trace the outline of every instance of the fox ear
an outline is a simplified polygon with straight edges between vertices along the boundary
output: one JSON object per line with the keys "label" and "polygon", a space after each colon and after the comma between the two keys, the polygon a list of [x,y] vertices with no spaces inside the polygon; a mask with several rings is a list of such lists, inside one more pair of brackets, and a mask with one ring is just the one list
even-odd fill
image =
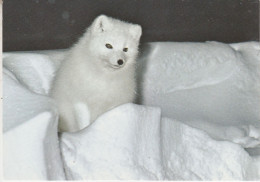
{"label": "fox ear", "polygon": [[108,28],[109,30],[110,25],[109,18],[107,16],[103,15],[100,15],[94,20],[93,25],[93,31],[96,32],[103,32],[107,30]]}
{"label": "fox ear", "polygon": [[142,34],[142,29],[140,25],[132,25],[132,27],[130,29],[130,33],[133,37],[134,39],[138,41],[140,38]]}

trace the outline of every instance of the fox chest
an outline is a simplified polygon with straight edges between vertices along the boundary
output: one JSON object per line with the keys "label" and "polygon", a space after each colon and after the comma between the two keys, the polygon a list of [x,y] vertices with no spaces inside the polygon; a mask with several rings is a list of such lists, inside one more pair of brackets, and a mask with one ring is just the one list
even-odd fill
{"label": "fox chest", "polygon": [[97,102],[99,102],[103,104],[112,104],[118,102],[123,102],[129,100],[131,100],[134,94],[135,86],[135,85],[132,79],[113,78],[106,78],[102,79],[94,79],[91,81],[87,81],[82,88],[83,89],[81,93],[84,98],[84,100],[90,104],[97,104]]}

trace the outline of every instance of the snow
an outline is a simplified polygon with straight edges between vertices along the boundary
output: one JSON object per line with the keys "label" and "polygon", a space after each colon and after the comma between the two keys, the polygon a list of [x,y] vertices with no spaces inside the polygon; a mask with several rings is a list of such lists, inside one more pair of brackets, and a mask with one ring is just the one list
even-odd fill
{"label": "snow", "polygon": [[221,142],[212,140],[207,134],[177,122],[172,121],[168,119],[164,119],[162,124],[163,138],[163,150],[165,147],[164,158],[164,163],[166,168],[168,169],[167,174],[168,179],[189,180],[241,180],[245,179],[247,166],[250,165],[251,160],[248,154],[244,152],[243,148],[228,142]]}
{"label": "snow", "polygon": [[158,108],[142,106],[130,104],[125,104],[103,115],[91,125],[80,132],[76,133],[63,133],[61,138],[62,142],[61,146],[67,179],[74,180],[94,179],[99,180],[105,179],[110,180],[120,179],[121,180],[220,180],[242,180],[246,178],[248,168],[251,164],[251,159],[241,146],[228,142],[219,142],[212,139],[205,133],[174,120],[166,118],[161,118],[160,109]]}
{"label": "snow", "polygon": [[99,118],[91,125],[80,132],[76,133],[63,133],[61,139],[61,147],[67,178],[70,180],[99,179],[106,179],[110,180],[115,179],[159,179],[161,175],[160,172],[160,150],[159,146],[160,134],[160,123],[158,122],[160,110],[155,108],[148,108],[130,104],[126,104],[106,113]]}
{"label": "snow", "polygon": [[[57,68],[57,63],[51,59],[53,57],[47,55],[31,53],[16,53],[10,54],[6,53],[8,54],[4,54],[4,59],[3,66],[14,74],[19,81],[22,85],[27,87],[30,91],[36,92],[36,93],[45,95],[49,92],[51,85],[50,83],[55,75],[55,72]],[[57,59],[61,59],[58,54],[53,58]],[[26,74],[29,72],[31,74]]]}
{"label": "snow", "polygon": [[[151,43],[146,46],[144,51],[146,54],[140,58],[138,69],[138,77],[141,97],[139,102],[145,105],[161,107],[163,116],[176,119],[189,125],[203,130],[207,132],[213,137],[217,139],[227,139],[233,141],[238,137],[242,138],[238,142],[246,147],[251,146],[249,143],[259,142],[259,137],[250,136],[250,124],[254,130],[259,130],[260,126],[260,117],[259,113],[260,107],[260,94],[259,89],[260,85],[259,72],[260,57],[256,54],[260,54],[260,46],[257,42],[245,43],[248,45],[241,44],[241,49],[238,44],[232,46],[238,47],[238,52],[227,44],[214,42],[200,43],[162,43]],[[249,137],[250,142],[244,143],[244,139]]]}
{"label": "snow", "polygon": [[47,112],[40,114],[24,123],[24,124],[4,133],[3,157],[4,159],[3,165],[4,173],[4,178],[14,180],[34,180],[61,179],[65,179],[63,169],[62,162],[60,156],[58,145],[58,139],[53,124],[53,119],[51,114]]}
{"label": "snow", "polygon": [[9,130],[41,113],[46,111],[50,111],[55,109],[53,101],[48,97],[41,95],[36,94],[29,90],[16,79],[16,77],[4,67],[3,70],[3,100],[3,128],[4,132]]}
{"label": "snow", "polygon": [[[232,44],[226,44],[215,42],[195,43],[154,42],[146,44],[141,50],[141,54],[137,65],[138,97],[139,105],[129,103],[115,108],[99,117],[96,121],[79,132],[71,133],[62,133],[58,139],[57,131],[58,113],[54,102],[48,95],[53,78],[62,60],[67,55],[67,50],[36,51],[7,53],[3,53],[3,83],[4,175],[5,179],[28,180],[38,179],[53,180],[68,179],[72,180],[95,179],[116,179],[177,180],[260,180],[260,136],[259,93],[260,79],[259,75],[260,53],[259,42],[251,42]],[[80,103],[77,106],[77,117],[88,121],[89,114],[86,107]]]}
{"label": "snow", "polygon": [[34,93],[29,90],[16,80],[14,75],[3,67],[3,132],[4,130],[3,139],[3,156],[4,160],[3,165],[5,179],[20,180],[30,180],[65,179],[58,141],[57,128],[57,112],[53,102],[51,99],[45,96]]}

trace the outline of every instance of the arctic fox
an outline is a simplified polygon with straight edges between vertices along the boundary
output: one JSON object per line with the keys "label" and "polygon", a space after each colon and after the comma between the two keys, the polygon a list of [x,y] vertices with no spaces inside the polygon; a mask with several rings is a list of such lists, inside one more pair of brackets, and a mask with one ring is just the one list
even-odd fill
{"label": "arctic fox", "polygon": [[[142,33],[142,29],[140,25],[128,23],[103,15],[99,15],[75,45],[71,49],[67,57],[62,64],[55,77],[51,94],[57,104],[60,116],[59,125],[59,131],[77,131],[89,125],[86,120],[92,122],[101,114],[119,105],[134,101],[135,95],[135,63],[138,52],[139,41]],[[85,116],[81,114],[86,112],[89,111],[89,115]]]}

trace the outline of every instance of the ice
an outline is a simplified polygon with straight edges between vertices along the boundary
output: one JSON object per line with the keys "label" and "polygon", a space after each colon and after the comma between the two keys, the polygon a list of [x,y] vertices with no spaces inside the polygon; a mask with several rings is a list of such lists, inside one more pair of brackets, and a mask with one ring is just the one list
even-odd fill
{"label": "ice", "polygon": [[[66,174],[66,179],[121,179],[172,180],[260,180],[260,117],[259,113],[260,89],[260,49],[259,42],[252,42],[233,44],[225,44],[216,42],[194,43],[156,42],[145,44],[141,50],[141,54],[137,64],[138,96],[139,105],[131,104],[122,105],[102,115],[93,123],[83,130],[73,133],[62,133],[59,144],[57,133],[57,126],[58,116],[55,104],[48,95],[55,72],[68,51],[64,50],[39,51],[3,53],[3,98],[4,178],[9,179],[24,180],[31,179],[54,180],[65,179],[63,169]],[[87,107],[78,102],[76,117],[84,123],[88,123],[89,115]]]}

